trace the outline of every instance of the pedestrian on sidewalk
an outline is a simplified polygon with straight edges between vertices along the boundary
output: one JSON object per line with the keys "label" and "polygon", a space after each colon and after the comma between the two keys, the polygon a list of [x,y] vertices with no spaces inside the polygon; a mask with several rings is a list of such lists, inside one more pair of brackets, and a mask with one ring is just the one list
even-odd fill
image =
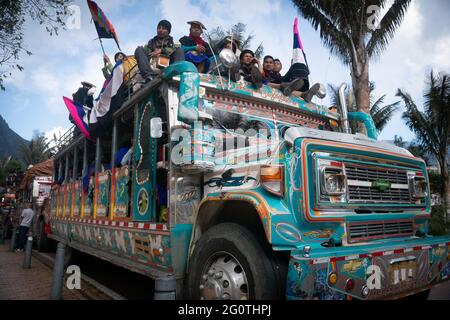
{"label": "pedestrian on sidewalk", "polygon": [[32,209],[32,203],[30,202],[31,203],[27,203],[26,208],[22,211],[21,218],[22,218],[19,230],[19,239],[17,252],[22,252],[26,243],[27,237],[28,232],[33,220],[35,214],[33,210]]}

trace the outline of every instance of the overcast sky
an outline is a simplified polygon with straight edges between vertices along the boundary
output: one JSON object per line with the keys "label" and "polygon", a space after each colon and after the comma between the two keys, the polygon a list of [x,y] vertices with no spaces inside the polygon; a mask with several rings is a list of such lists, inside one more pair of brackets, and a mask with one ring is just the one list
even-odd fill
{"label": "overcast sky", "polygon": [[[7,92],[0,92],[0,112],[13,130],[26,139],[31,139],[34,130],[48,133],[65,130],[70,127],[67,110],[62,101],[62,96],[69,96],[79,88],[81,81],[89,81],[100,87],[104,81],[101,71],[103,64],[101,51],[94,25],[90,23],[90,15],[86,1],[74,1],[81,11],[80,29],[62,31],[58,37],[52,37],[35,22],[27,22],[25,33],[25,46],[33,52],[33,56],[22,56],[21,63],[26,69],[22,72],[17,72],[6,82]],[[188,33],[187,20],[201,20],[210,30],[219,25],[226,29],[239,21],[247,24],[248,31],[256,35],[253,44],[254,49],[263,41],[265,53],[280,58],[285,66],[289,64],[292,54],[292,27],[295,16],[301,17],[290,0],[199,0],[195,1],[185,0],[96,0],[117,30],[123,52],[133,54],[136,46],[145,44],[155,33],[158,20],[169,19],[173,26],[172,34],[176,40]],[[370,67],[370,80],[376,82],[375,98],[387,94],[385,103],[392,103],[399,100],[395,96],[397,89],[401,88],[409,92],[417,103],[421,105],[425,76],[430,70],[450,72],[450,0],[413,0],[402,25],[389,47]],[[319,35],[306,20],[300,19],[300,33],[312,73],[312,81],[338,85],[344,82],[351,83],[349,69],[344,66],[323,47]],[[381,135],[381,139],[392,140],[396,134],[407,140],[411,140],[415,137],[404,124],[399,111]],[[105,39],[103,44],[112,59],[117,49],[113,40]],[[328,105],[328,98],[318,102]]]}

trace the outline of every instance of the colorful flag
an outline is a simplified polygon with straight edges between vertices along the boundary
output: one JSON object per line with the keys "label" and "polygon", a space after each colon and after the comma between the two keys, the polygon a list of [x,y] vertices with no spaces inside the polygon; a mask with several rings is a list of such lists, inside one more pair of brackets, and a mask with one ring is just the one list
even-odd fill
{"label": "colorful flag", "polygon": [[302,42],[301,42],[298,25],[298,18],[295,18],[294,25],[294,38],[293,53],[293,57],[292,64],[297,63],[302,63],[309,67],[307,61]]}
{"label": "colorful flag", "polygon": [[64,102],[71,116],[71,118],[76,125],[82,133],[87,139],[92,140],[91,137],[89,129],[88,118],[87,113],[84,108],[84,107],[77,104],[69,98],[63,97]]}
{"label": "colorful flag", "polygon": [[107,39],[110,38],[114,39],[120,51],[120,48],[117,34],[113,26],[108,19],[100,7],[93,1],[87,0],[88,6],[90,10],[98,35],[100,39],[105,38]]}
{"label": "colorful flag", "polygon": [[123,78],[124,74],[122,61],[118,61],[113,70],[110,77],[105,81],[102,89],[100,93],[98,98],[94,102],[94,106],[90,115],[89,123],[90,125],[98,123],[100,118],[105,117],[110,111],[112,105],[120,107],[123,101],[120,93],[118,93],[124,83]]}

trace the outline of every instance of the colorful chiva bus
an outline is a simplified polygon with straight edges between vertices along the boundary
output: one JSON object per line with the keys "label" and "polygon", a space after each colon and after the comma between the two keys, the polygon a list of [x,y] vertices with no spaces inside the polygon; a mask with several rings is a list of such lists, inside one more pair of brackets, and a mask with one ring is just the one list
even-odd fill
{"label": "colorful chiva bus", "polygon": [[[425,163],[405,150],[377,140],[372,120],[365,115],[334,110],[287,95],[267,86],[257,90],[245,81],[235,83],[213,75],[198,74],[192,64],[181,62],[166,68],[161,76],[130,95],[120,109],[115,112],[94,143],[75,135],[55,156],[54,181],[60,182],[52,188],[51,203],[50,238],[71,247],[155,279],[171,276],[177,278],[177,297],[193,299],[371,299],[394,298],[420,293],[447,279],[450,273],[450,237],[432,237],[428,235],[430,214],[430,189]],[[347,133],[347,118],[363,122],[369,135]],[[133,152],[128,162],[117,155]]]}

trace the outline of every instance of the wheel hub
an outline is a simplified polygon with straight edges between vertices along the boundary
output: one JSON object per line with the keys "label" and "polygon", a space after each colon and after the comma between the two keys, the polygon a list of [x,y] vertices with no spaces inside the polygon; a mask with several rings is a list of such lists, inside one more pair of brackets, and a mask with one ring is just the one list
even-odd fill
{"label": "wheel hub", "polygon": [[225,253],[223,253],[218,256],[210,258],[210,263],[206,265],[201,279],[200,290],[202,300],[248,300],[248,285],[246,275],[244,270],[238,261],[232,255]]}

